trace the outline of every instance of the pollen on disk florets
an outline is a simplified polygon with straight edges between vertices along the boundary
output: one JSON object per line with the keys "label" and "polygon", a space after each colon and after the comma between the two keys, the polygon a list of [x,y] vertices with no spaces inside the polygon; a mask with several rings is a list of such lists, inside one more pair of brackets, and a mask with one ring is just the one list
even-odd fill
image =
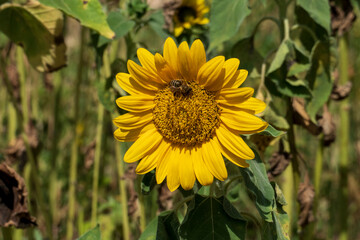
{"label": "pollen on disk florets", "polygon": [[188,82],[187,84],[191,89],[191,91],[183,94],[174,94],[174,93],[169,86],[157,92],[154,100],[155,104],[153,111],[153,121],[156,127],[163,137],[172,143],[189,146],[191,146],[209,141],[214,136],[216,128],[220,125],[220,112],[221,110],[216,103],[214,93],[208,91],[202,88],[196,82]]}

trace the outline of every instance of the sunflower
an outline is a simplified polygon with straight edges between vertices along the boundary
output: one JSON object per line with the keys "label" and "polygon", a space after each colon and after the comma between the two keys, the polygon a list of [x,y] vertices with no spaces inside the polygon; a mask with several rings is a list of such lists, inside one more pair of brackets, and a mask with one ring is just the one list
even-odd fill
{"label": "sunflower", "polygon": [[155,56],[142,47],[136,51],[142,67],[130,59],[127,63],[128,73],[118,73],[116,77],[118,85],[131,95],[118,98],[116,102],[119,107],[129,112],[114,119],[114,123],[118,128],[114,133],[114,137],[120,141],[134,141],[133,145],[128,149],[124,157],[124,162],[131,163],[140,160],[135,171],[139,174],[144,174],[156,168],[156,180],[159,185],[166,177],[168,188],[172,191],[176,190],[180,185],[187,190],[192,188],[196,179],[203,185],[211,185],[214,177],[222,181],[228,177],[223,156],[236,165],[242,167],[248,167],[246,160],[254,159],[254,153],[239,135],[244,134],[258,133],[264,130],[269,124],[254,115],[264,110],[266,106],[264,102],[252,97],[254,90],[249,87],[239,88],[249,73],[245,70],[238,70],[239,60],[233,58],[226,60],[222,55],[207,61],[204,46],[200,40],[195,40],[190,49],[186,42],[182,42],[178,49],[173,39],[169,38],[164,43],[163,55],[156,52]]}
{"label": "sunflower", "polygon": [[209,8],[205,5],[205,0],[182,0],[180,7],[177,8],[173,17],[175,25],[174,28],[174,34],[176,37],[180,35],[184,30],[185,29],[189,29],[193,26],[197,24],[200,25],[204,25],[208,23],[209,23],[209,19],[203,16],[209,12]]}

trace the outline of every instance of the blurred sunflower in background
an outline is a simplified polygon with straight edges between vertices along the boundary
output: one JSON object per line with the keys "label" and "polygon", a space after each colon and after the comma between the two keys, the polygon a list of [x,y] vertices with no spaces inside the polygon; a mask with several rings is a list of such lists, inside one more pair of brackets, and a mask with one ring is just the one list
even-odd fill
{"label": "blurred sunflower in background", "polygon": [[267,128],[268,124],[254,115],[263,111],[266,106],[264,102],[252,97],[254,89],[248,87],[238,88],[246,79],[248,72],[244,70],[238,70],[240,60],[232,58],[225,61],[224,56],[219,56],[207,61],[204,46],[200,40],[195,40],[190,49],[186,42],[182,42],[178,48],[172,39],[168,38],[164,45],[163,55],[156,52],[155,56],[145,49],[141,48],[136,52],[142,67],[131,60],[127,63],[129,73],[118,73],[116,77],[118,85],[131,95],[118,98],[116,102],[119,107],[130,112],[113,119],[114,124],[119,128],[114,132],[114,137],[120,141],[134,141],[133,145],[129,148],[124,157],[124,161],[128,163],[140,161],[136,169],[137,174],[144,174],[156,168],[156,180],[159,185],[166,177],[169,190],[174,191],[181,185],[184,189],[188,190],[192,188],[196,179],[203,185],[211,185],[214,177],[222,181],[228,177],[223,156],[236,165],[242,167],[248,167],[246,160],[254,159],[254,153],[239,135],[257,133]]}
{"label": "blurred sunflower in background", "polygon": [[177,7],[173,16],[174,26],[174,35],[177,37],[181,35],[185,29],[189,29],[195,25],[204,25],[209,23],[209,19],[204,16],[209,12],[209,8],[204,0],[182,0],[180,5]]}

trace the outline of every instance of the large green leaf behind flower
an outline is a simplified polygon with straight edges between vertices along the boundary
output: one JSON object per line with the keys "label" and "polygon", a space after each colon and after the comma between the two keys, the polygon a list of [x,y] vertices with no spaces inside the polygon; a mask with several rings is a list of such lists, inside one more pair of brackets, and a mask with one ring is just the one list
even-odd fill
{"label": "large green leaf behind flower", "polygon": [[248,0],[213,0],[212,2],[210,20],[210,43],[209,50],[213,49],[220,44],[228,40],[236,34],[240,26],[243,21],[251,12],[248,6]]}
{"label": "large green leaf behind flower", "polygon": [[79,20],[83,26],[85,26],[95,30],[105,37],[111,39],[115,37],[115,33],[111,30],[107,22],[105,13],[102,11],[102,7],[98,0],[86,0],[88,1],[82,0],[39,0],[42,4],[56,8],[61,10],[67,14]]}
{"label": "large green leaf behind flower", "polygon": [[42,5],[38,2],[30,1],[27,5],[22,5],[6,3],[0,6],[0,31],[4,32],[13,42],[22,46],[26,54],[31,65],[39,71],[44,72],[50,72],[58,69],[64,66],[66,62],[65,52],[66,48],[64,43],[62,34],[63,24],[63,17],[61,12],[56,9]]}

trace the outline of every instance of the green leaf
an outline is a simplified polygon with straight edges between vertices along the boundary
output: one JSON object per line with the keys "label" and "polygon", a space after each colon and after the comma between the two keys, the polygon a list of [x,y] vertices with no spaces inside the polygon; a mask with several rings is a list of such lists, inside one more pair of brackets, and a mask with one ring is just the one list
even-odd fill
{"label": "green leaf", "polygon": [[299,79],[297,80],[293,80],[287,79],[283,80],[276,78],[271,78],[271,81],[275,84],[277,91],[286,96],[291,97],[309,98],[312,96],[311,92],[309,88],[304,81]]}
{"label": "green leaf", "polygon": [[321,26],[326,30],[329,35],[330,33],[330,19],[331,21],[330,8],[329,1],[327,0],[297,0],[297,5],[304,9],[315,22]]}
{"label": "green leaf", "polygon": [[68,15],[73,17],[79,20],[82,25],[88,27],[97,31],[102,35],[107,38],[111,39],[115,37],[115,33],[111,30],[106,20],[106,15],[102,10],[102,6],[98,0],[86,0],[88,1],[82,0],[83,1],[78,0],[74,1],[62,0],[39,0],[42,4],[56,8],[61,10]]}
{"label": "green leaf", "polygon": [[289,125],[286,119],[278,113],[276,106],[271,102],[270,102],[264,112],[264,119],[269,123],[274,126],[278,129],[285,130],[289,129]]}
{"label": "green leaf", "polygon": [[271,185],[267,176],[266,170],[264,165],[256,151],[254,151],[255,155],[255,160],[246,161],[250,164],[249,168],[240,168],[241,173],[244,179],[245,184],[248,190],[256,197],[255,204],[260,214],[265,221],[269,222],[273,221],[271,212],[274,210],[275,206],[274,197],[275,199],[274,191]]}
{"label": "green leaf", "polygon": [[152,171],[147,173],[143,176],[141,184],[141,188],[142,194],[146,195],[150,193],[156,184],[155,170]]}
{"label": "green leaf", "polygon": [[256,68],[258,72],[261,72],[261,65],[263,62],[263,58],[259,52],[254,48],[254,40],[253,36],[250,37],[242,39],[236,43],[232,49],[231,54],[231,56],[239,59],[241,68],[244,69],[248,70],[249,74],[251,73],[254,68]]}
{"label": "green leaf", "polygon": [[66,65],[66,57],[65,55],[66,47],[63,41],[62,31],[63,27],[63,18],[61,12],[53,8],[47,7],[36,2],[31,2],[25,5],[21,5],[5,3],[0,6],[0,30],[12,41],[22,46],[26,54],[31,65],[39,71],[44,72],[49,72],[54,71]]}
{"label": "green leaf", "polygon": [[272,126],[269,124],[267,128],[263,131],[260,133],[258,134],[263,135],[265,135],[275,137],[281,136],[282,135],[286,133],[282,131],[280,131],[276,129]]}
{"label": "green leaf", "polygon": [[286,40],[281,43],[277,52],[273,60],[270,65],[269,70],[268,68],[267,75],[277,70],[282,66],[286,59],[288,55],[291,51],[292,46],[292,42],[290,40]]}
{"label": "green leaf", "polygon": [[139,239],[140,240],[175,240],[179,239],[177,232],[180,224],[178,219],[174,211],[167,211],[163,212],[157,217],[150,222],[143,233],[141,235]]}
{"label": "green leaf", "polygon": [[[110,12],[108,16],[107,21],[110,27],[115,33],[115,39],[119,39],[125,35],[134,27],[135,23],[134,21],[128,19],[124,16],[122,14],[120,11],[113,11],[115,12]],[[102,36],[101,36],[98,43],[98,47],[102,46],[104,44],[111,42],[111,40]]]}
{"label": "green leaf", "polygon": [[274,221],[273,223],[266,223],[264,227],[263,238],[261,239],[270,240],[290,240],[289,233],[290,225],[289,218],[287,214],[283,209],[283,206],[286,205],[286,202],[282,192],[278,185],[276,183],[272,183],[272,185],[276,194],[276,209],[272,214]]}
{"label": "green leaf", "polygon": [[101,235],[99,225],[96,226],[96,227],[85,233],[85,234],[78,238],[78,240],[101,240]]}
{"label": "green leaf", "polygon": [[196,194],[189,206],[187,213],[180,227],[179,232],[180,236],[184,239],[193,240],[200,240],[215,239],[219,240],[238,239],[245,239],[246,227],[246,222],[231,204],[230,202],[224,199],[224,197],[216,198],[210,197],[206,197]]}
{"label": "green leaf", "polygon": [[[115,92],[111,87],[110,89],[107,83],[104,84],[103,82],[97,81],[96,84],[97,91],[100,102],[101,102],[107,111],[111,112],[115,112],[116,110],[115,96]],[[113,79],[107,79],[107,82],[111,81]]]}
{"label": "green leaf", "polygon": [[332,84],[330,72],[330,43],[327,41],[317,42],[317,43],[314,47],[311,56],[311,67],[306,77],[312,90],[313,97],[308,103],[306,108],[309,115],[311,119],[315,122],[315,117],[317,113],[323,105],[327,102],[332,90]]}
{"label": "green leaf", "polygon": [[248,7],[248,0],[239,0],[235,1],[231,0],[213,0],[211,5],[210,26],[210,41],[209,52],[223,42],[228,40],[235,35],[244,19],[249,15],[251,11]]}
{"label": "green leaf", "polygon": [[289,77],[294,76],[298,78],[299,78],[299,74],[303,73],[309,70],[310,68],[310,64],[306,64],[294,63],[289,69],[287,75]]}

